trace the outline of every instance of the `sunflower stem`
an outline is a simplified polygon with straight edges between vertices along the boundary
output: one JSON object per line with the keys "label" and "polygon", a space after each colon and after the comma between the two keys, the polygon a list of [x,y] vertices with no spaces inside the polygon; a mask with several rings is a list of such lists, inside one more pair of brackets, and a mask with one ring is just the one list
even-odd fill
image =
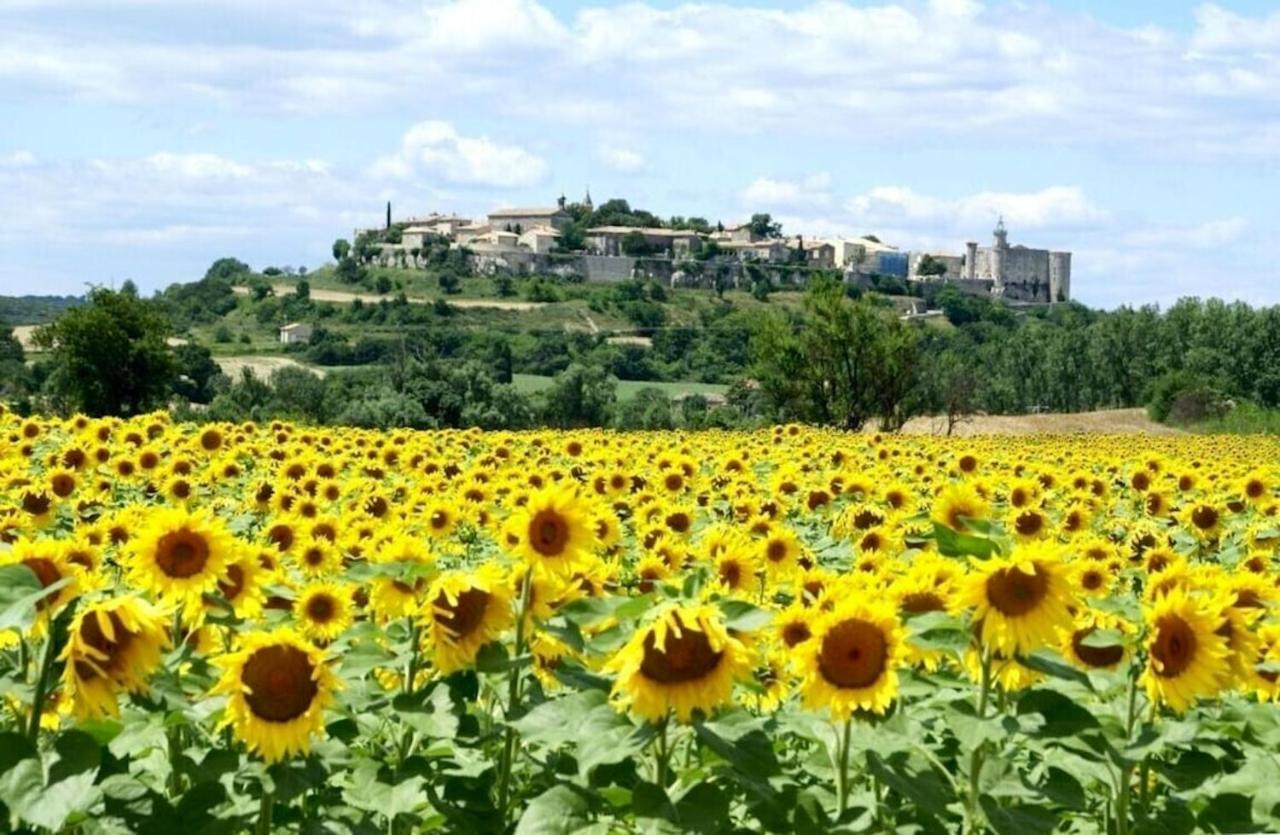
{"label": "sunflower stem", "polygon": [[[1121,766],[1118,783],[1115,810],[1115,830],[1118,835],[1129,835],[1129,806],[1133,769],[1133,764],[1126,762]],[[1131,742],[1137,715],[1137,679],[1136,670],[1131,670],[1129,677],[1125,721],[1125,743]]]}
{"label": "sunflower stem", "polygon": [[38,739],[40,724],[45,702],[49,691],[49,679],[53,666],[55,653],[54,649],[55,639],[53,628],[51,623],[46,640],[41,664],[33,695],[32,708],[28,730],[28,739],[34,745]]}
{"label": "sunflower stem", "polygon": [[[980,832],[979,813],[980,778],[985,751],[983,743],[978,743],[971,752],[969,772],[968,813],[968,830],[973,833]],[[976,710],[976,714],[979,721],[985,720],[990,691],[992,654],[990,648],[984,646],[981,650],[981,668]]]}
{"label": "sunflower stem", "polygon": [[669,745],[668,732],[670,716],[668,712],[658,726],[659,734],[657,739],[658,743],[658,754],[656,760],[656,783],[665,791],[669,777],[669,761],[671,751]]}
{"label": "sunflower stem", "polygon": [[515,649],[511,663],[508,669],[508,698],[506,710],[507,724],[502,755],[498,796],[498,807],[505,829],[509,808],[510,786],[514,764],[516,733],[510,722],[521,695],[521,672],[516,661],[523,653],[525,616],[531,598],[532,574],[532,565],[525,570],[521,586],[521,593],[515,628]]}
{"label": "sunflower stem", "polygon": [[[846,811],[848,803],[849,788],[848,781],[848,765],[851,734],[852,716],[846,718],[842,729],[837,728],[837,767],[836,778],[837,800],[837,822],[842,818]],[[878,818],[878,807],[876,813]]]}
{"label": "sunflower stem", "polygon": [[260,804],[259,811],[255,827],[255,835],[269,835],[272,827],[272,817],[274,801],[274,790],[268,790],[264,783]]}

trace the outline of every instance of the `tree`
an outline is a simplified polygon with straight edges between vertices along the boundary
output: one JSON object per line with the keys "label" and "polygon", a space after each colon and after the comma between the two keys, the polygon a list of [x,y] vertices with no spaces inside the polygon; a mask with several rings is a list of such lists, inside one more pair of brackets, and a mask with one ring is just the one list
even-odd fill
{"label": "tree", "polygon": [[350,242],[342,238],[335,240],[332,246],[332,253],[336,262],[341,262],[347,258],[351,251],[351,246]]}
{"label": "tree", "polygon": [[551,387],[544,392],[543,418],[549,425],[562,428],[571,428],[608,425],[616,399],[616,383],[610,379],[602,368],[575,363],[554,378]]}
{"label": "tree", "polygon": [[[247,276],[251,271],[249,265],[232,257],[224,257],[213,262],[206,272],[204,279],[221,279],[231,281]],[[126,291],[123,286],[121,292]]]}
{"label": "tree", "polygon": [[215,395],[215,382],[222,374],[221,369],[213,359],[210,350],[202,346],[191,344],[176,346],[174,353],[176,376],[174,383],[174,392],[190,402],[205,404],[209,403]]}
{"label": "tree", "polygon": [[166,341],[171,326],[156,302],[144,300],[125,292],[95,287],[84,306],[69,310],[58,319],[35,332],[35,343],[48,353],[48,389],[60,406],[92,415],[135,415],[161,405],[169,395],[176,373],[175,359]]}
{"label": "tree", "polygon": [[633,429],[654,430],[674,428],[675,424],[670,397],[661,389],[654,387],[644,387],[635,393],[632,399],[619,405],[617,419],[617,427],[624,429]]}
{"label": "tree", "polygon": [[770,213],[758,213],[752,215],[748,224],[752,236],[757,239],[780,238],[782,234],[781,224],[773,221]]}
{"label": "tree", "polygon": [[916,271],[918,275],[925,276],[941,276],[946,274],[947,268],[945,262],[926,253],[919,260]]}
{"label": "tree", "polygon": [[622,253],[627,256],[638,257],[646,256],[652,253],[653,249],[645,237],[644,234],[637,230],[632,230],[625,234],[622,239],[620,244]]}
{"label": "tree", "polygon": [[445,270],[438,275],[437,281],[441,291],[447,294],[457,294],[460,290],[460,280],[457,274],[450,270]]}
{"label": "tree", "polygon": [[585,225],[576,221],[568,221],[559,230],[560,234],[556,242],[557,249],[564,252],[577,252],[585,249]]}
{"label": "tree", "polygon": [[298,281],[295,287],[295,298],[302,301],[310,301],[310,286],[309,281],[303,279]]}
{"label": "tree", "polygon": [[797,419],[855,430],[876,414],[890,428],[898,426],[908,417],[908,396],[915,384],[915,362],[918,346],[914,337],[894,315],[885,313],[864,302],[849,301],[835,281],[815,280],[806,294],[803,312],[798,318],[780,312],[761,318],[751,339],[754,375],[775,415],[783,419]]}

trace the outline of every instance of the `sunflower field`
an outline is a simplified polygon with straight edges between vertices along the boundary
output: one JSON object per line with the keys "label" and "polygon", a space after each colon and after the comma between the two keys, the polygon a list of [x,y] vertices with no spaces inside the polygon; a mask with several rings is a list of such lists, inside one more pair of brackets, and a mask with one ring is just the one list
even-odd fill
{"label": "sunflower field", "polygon": [[0,412],[0,832],[302,832],[830,832],[1167,833],[1280,830],[1280,446],[1275,439],[1208,436],[1157,438],[1090,436],[954,439],[851,434],[791,426],[737,433],[375,431],[272,425],[178,425],[162,413],[129,419],[36,419]]}

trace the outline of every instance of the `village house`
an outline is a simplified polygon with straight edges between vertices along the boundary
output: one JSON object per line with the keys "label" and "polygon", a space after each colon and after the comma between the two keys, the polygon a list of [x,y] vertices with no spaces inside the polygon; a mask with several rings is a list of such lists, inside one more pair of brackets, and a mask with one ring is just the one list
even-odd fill
{"label": "village house", "polygon": [[536,255],[549,254],[555,250],[560,235],[559,231],[551,227],[535,227],[522,232],[517,240],[520,246],[526,248]]}
{"label": "village house", "polygon": [[731,240],[718,242],[718,247],[723,251],[735,254],[740,261],[745,262],[751,261],[773,263],[785,263],[789,256],[789,249],[781,239],[766,239],[753,242],[749,241]]}
{"label": "village house", "polygon": [[787,247],[790,251],[801,253],[806,266],[815,269],[832,269],[835,264],[835,246],[830,243],[811,239],[807,241],[801,237],[787,240]]}
{"label": "village house", "polygon": [[502,208],[489,213],[487,220],[490,227],[519,233],[537,227],[550,227],[558,230],[567,224],[572,218],[564,207],[563,197],[558,206],[549,208]]}
{"label": "village house", "polygon": [[702,236],[698,233],[691,230],[676,230],[660,228],[617,226],[602,226],[588,229],[585,236],[585,244],[588,252],[598,255],[616,256],[628,254],[623,251],[623,242],[630,235],[637,233],[643,237],[645,243],[654,253],[679,257],[701,250]]}
{"label": "village house", "polygon": [[295,323],[285,324],[279,331],[280,341],[281,345],[302,344],[309,342],[313,334],[313,326],[305,323]]}

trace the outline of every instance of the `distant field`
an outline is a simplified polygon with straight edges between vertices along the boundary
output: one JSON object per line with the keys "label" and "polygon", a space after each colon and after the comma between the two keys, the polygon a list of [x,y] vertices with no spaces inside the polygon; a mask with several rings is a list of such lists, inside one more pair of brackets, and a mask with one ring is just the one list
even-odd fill
{"label": "distant field", "polygon": [[[724,385],[689,382],[669,382],[627,381],[618,381],[617,394],[620,400],[631,400],[639,390],[645,388],[658,388],[671,397],[683,394],[725,394],[729,387]],[[546,389],[552,384],[552,377],[524,374],[513,374],[513,384],[516,389],[524,393],[532,393]]]}
{"label": "distant field", "polygon": [[[1078,413],[1019,415],[976,416],[957,425],[953,434],[961,436],[988,435],[1069,434],[1082,433],[1173,435],[1183,434],[1182,430],[1152,421],[1143,408],[1131,408]],[[945,434],[945,420],[937,417],[920,417],[909,420],[902,431],[906,434]],[[873,431],[875,427],[869,426],[867,431]]]}

